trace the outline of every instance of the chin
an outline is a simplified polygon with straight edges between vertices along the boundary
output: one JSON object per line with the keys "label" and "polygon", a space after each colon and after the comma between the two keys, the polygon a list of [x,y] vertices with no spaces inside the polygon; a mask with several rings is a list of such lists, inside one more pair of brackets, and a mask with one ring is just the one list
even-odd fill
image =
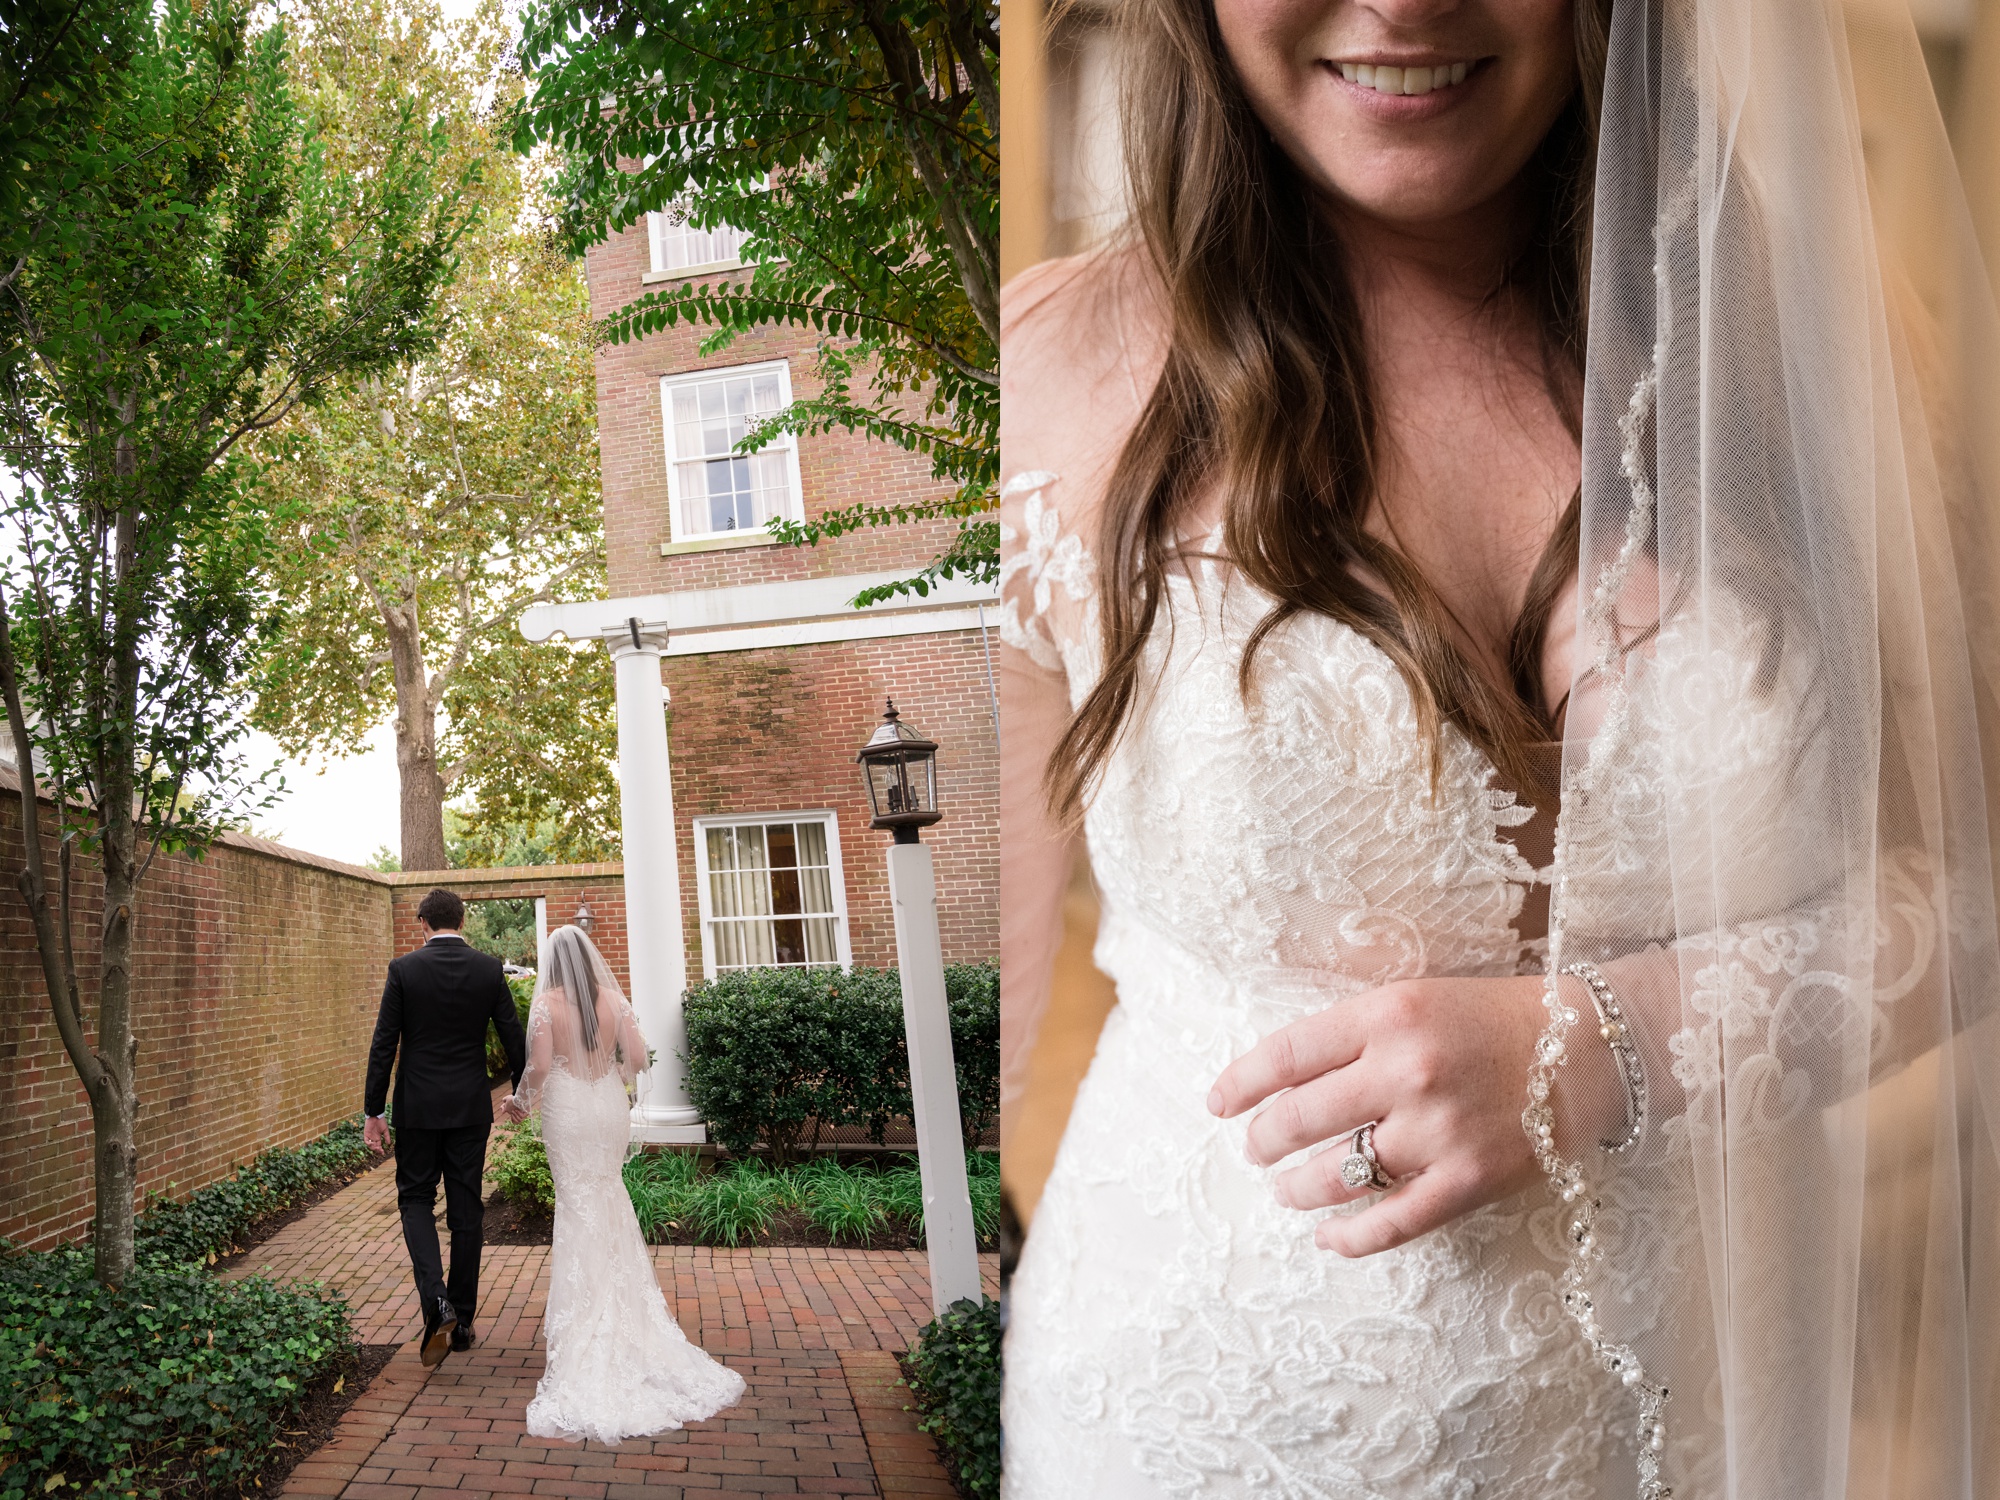
{"label": "chin", "polygon": [[1318,185],[1336,204],[1387,224],[1415,226],[1447,222],[1485,203],[1495,193],[1493,164],[1477,151],[1404,147],[1374,151],[1357,150],[1350,136],[1344,147],[1312,152],[1311,160]]}

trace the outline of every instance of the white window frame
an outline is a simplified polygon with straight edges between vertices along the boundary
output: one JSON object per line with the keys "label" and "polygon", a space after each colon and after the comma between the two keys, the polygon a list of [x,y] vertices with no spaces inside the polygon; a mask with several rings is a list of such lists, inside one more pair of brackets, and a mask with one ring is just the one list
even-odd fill
{"label": "white window frame", "polygon": [[[837,967],[844,972],[852,967],[848,911],[837,814],[829,808],[793,811],[733,813],[696,816],[692,821],[704,979],[714,979],[719,971],[710,939],[712,916],[706,834],[711,827],[734,827],[811,822],[822,823],[826,831],[829,874],[834,907]],[[827,967],[789,965],[783,967]]]}
{"label": "white window frame", "polygon": [[649,211],[646,216],[649,251],[648,269],[642,280],[647,283],[684,279],[741,268],[747,264],[739,254],[730,258],[692,264],[682,267],[667,267],[662,264],[663,230],[666,226],[666,215],[660,211]]}
{"label": "white window frame", "polygon": [[[670,533],[673,544],[695,541],[712,542],[718,545],[757,545],[771,539],[763,528],[745,531],[707,531],[690,533],[682,527],[683,498],[679,464],[693,461],[693,456],[683,460],[676,452],[672,398],[675,390],[730,378],[739,378],[772,371],[778,376],[781,410],[794,401],[789,378],[789,362],[783,359],[728,367],[702,369],[661,377],[661,407],[668,488]],[[761,452],[784,452],[786,459],[787,493],[783,509],[785,519],[803,521],[803,494],[796,435],[787,433],[774,438]]]}

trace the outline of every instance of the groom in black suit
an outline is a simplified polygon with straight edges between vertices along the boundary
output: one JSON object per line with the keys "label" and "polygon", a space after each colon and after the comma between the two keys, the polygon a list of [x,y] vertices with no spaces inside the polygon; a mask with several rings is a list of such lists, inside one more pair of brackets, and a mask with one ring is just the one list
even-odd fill
{"label": "groom in black suit", "polygon": [[[465,905],[455,893],[434,888],[417,908],[426,944],[390,963],[367,1067],[364,1139],[378,1153],[388,1148],[389,1134],[383,1112],[395,1063],[394,1102],[398,1197],[402,1226],[424,1315],[423,1362],[427,1367],[472,1344],[483,1234],[482,1178],[492,1114],[485,1059],[486,1026],[490,1019],[502,1041],[516,1088],[527,1063],[524,1033],[499,960],[471,947],[461,936]],[[435,1221],[436,1190],[443,1177],[451,1242],[449,1283],[443,1273]]]}

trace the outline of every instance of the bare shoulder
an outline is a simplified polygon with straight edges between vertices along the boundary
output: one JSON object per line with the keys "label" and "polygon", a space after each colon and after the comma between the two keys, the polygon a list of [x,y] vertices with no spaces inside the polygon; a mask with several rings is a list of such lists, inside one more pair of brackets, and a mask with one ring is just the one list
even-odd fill
{"label": "bare shoulder", "polygon": [[1002,292],[1001,325],[1002,467],[1007,475],[1035,468],[1060,474],[1071,491],[1100,482],[1136,422],[1164,359],[1165,325],[1155,280],[1140,251],[1122,246],[1038,264],[1012,278]]}

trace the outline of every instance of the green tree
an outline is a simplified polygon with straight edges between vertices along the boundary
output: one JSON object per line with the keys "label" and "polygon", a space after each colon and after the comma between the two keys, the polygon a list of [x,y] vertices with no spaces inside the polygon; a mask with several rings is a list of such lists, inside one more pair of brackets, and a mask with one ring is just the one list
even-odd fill
{"label": "green tree", "polygon": [[[363,181],[330,173],[316,123],[289,86],[282,25],[253,29],[236,0],[166,0],[142,13],[128,66],[104,85],[104,108],[26,183],[21,209],[37,224],[0,306],[9,341],[27,357],[0,362],[0,457],[13,481],[3,509],[10,543],[0,571],[0,685],[20,776],[25,855],[21,878],[57,1029],[91,1103],[95,1141],[97,1275],[115,1287],[131,1272],[137,1171],[133,943],[138,886],[161,852],[201,854],[223,826],[270,799],[236,747],[247,717],[242,679],[271,619],[259,582],[274,535],[242,439],[323,396],[342,373],[391,367],[434,340],[432,304],[462,222],[454,194],[439,187],[439,140],[406,108],[379,172]],[[102,874],[102,918],[84,905],[77,864],[92,855]],[[54,822],[54,870],[43,856],[44,818]],[[96,990],[95,1038],[85,1030],[84,996]]]}
{"label": "green tree", "polygon": [[499,868],[597,862],[616,858],[616,845],[592,844],[579,839],[568,818],[553,815],[533,821],[508,818],[447,806],[444,818],[449,869]]}
{"label": "green tree", "polygon": [[472,946],[512,964],[534,967],[538,958],[536,940],[534,901],[530,898],[481,898],[468,901],[464,937]]}
{"label": "green tree", "polygon": [[[130,60],[141,12],[124,0],[10,0],[0,18],[0,290],[10,285],[25,266],[25,255],[61,199],[60,183],[83,138],[97,127]],[[10,330],[0,329],[1,347],[14,347]]]}
{"label": "green tree", "polygon": [[606,320],[605,337],[622,342],[686,320],[713,325],[705,353],[760,323],[820,330],[816,368],[823,392],[751,431],[740,446],[750,452],[780,432],[859,431],[929,457],[935,476],[957,486],[949,498],[916,505],[857,504],[804,523],[773,522],[773,529],[797,545],[869,526],[948,516],[961,522],[950,546],[916,576],[857,597],[866,605],[956,575],[997,578],[998,532],[990,510],[998,460],[998,34],[994,0],[543,0],[526,10],[521,55],[534,87],[517,114],[516,146],[555,145],[564,155],[565,226],[579,248],[661,210],[705,229],[731,225],[746,232],[750,276],[683,284],[646,294]]}
{"label": "green tree", "polygon": [[409,870],[446,868],[444,802],[470,796],[476,819],[538,818],[559,807],[575,846],[601,850],[616,829],[611,671],[604,655],[524,642],[516,620],[531,603],[602,594],[604,577],[592,362],[595,341],[581,269],[562,251],[542,208],[535,167],[517,157],[495,127],[521,89],[498,0],[453,24],[432,0],[304,0],[298,84],[322,100],[343,172],[370,174],[393,148],[398,124],[386,101],[410,93],[440,121],[453,165],[477,173],[478,224],[461,241],[457,273],[442,294],[443,340],[388,371],[343,382],[326,403],[297,414],[260,443],[293,518],[276,578],[284,625],[258,676],[258,723],[294,754],[354,754],[374,727],[393,717],[401,797],[400,863]]}

